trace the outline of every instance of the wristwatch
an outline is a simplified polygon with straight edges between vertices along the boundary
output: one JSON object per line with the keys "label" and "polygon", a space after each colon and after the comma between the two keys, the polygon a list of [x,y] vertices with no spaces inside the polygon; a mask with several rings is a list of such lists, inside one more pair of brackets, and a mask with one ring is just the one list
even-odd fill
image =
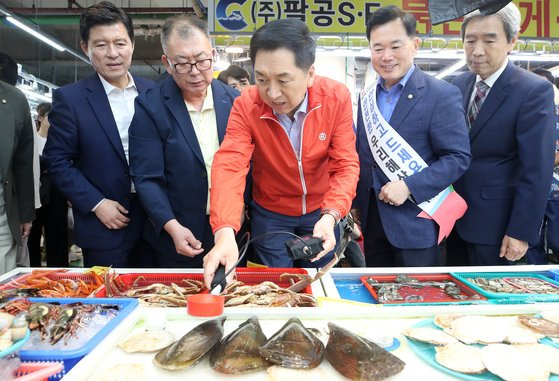
{"label": "wristwatch", "polygon": [[320,215],[322,216],[326,214],[327,214],[331,215],[334,219],[336,225],[340,220],[341,218],[339,213],[336,210],[332,209],[323,209]]}

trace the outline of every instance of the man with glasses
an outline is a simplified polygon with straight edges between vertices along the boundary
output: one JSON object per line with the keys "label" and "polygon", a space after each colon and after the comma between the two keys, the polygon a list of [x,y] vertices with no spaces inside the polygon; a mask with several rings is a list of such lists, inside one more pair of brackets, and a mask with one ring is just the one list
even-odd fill
{"label": "man with glasses", "polygon": [[212,47],[207,26],[204,20],[184,15],[177,15],[167,20],[162,29],[161,41],[164,54],[162,60],[169,76],[154,88],[138,97],[136,101],[136,112],[129,131],[130,141],[131,173],[140,198],[147,211],[151,224],[145,229],[145,238],[156,248],[158,265],[162,267],[202,267],[202,256],[213,247],[213,236],[208,217],[209,211],[209,193],[213,157],[223,139],[231,107],[239,92],[213,78],[213,62],[216,51]]}
{"label": "man with glasses", "polygon": [[[434,219],[439,215],[424,202],[441,197],[431,205],[449,204],[445,197],[452,201],[456,199],[464,205],[448,187],[467,170],[471,158],[460,92],[457,88],[422,72],[420,68],[414,65],[414,57],[420,42],[416,35],[416,20],[412,13],[403,12],[393,5],[376,10],[367,21],[366,34],[370,44],[372,65],[379,77],[377,82],[362,93],[357,122],[357,146],[361,168],[355,203],[360,211],[367,266],[434,266],[442,263],[441,252],[438,243],[441,239],[440,228]],[[458,207],[451,207],[442,213],[447,217]]]}

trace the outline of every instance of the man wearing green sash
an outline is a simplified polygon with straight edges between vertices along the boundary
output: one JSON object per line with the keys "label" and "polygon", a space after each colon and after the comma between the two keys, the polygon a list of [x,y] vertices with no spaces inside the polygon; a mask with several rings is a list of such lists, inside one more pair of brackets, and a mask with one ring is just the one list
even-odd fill
{"label": "man wearing green sash", "polygon": [[[367,36],[370,42],[372,66],[379,76],[377,83],[362,93],[357,122],[357,145],[360,161],[360,177],[354,206],[358,208],[364,234],[367,266],[433,266],[441,263],[441,255],[438,243],[449,232],[455,219],[463,215],[466,205],[450,186],[468,167],[471,158],[466,124],[459,90],[454,86],[423,73],[413,62],[420,40],[415,36],[416,18],[394,6],[387,6],[375,11],[367,21]],[[457,199],[461,202],[457,204],[449,202]]]}

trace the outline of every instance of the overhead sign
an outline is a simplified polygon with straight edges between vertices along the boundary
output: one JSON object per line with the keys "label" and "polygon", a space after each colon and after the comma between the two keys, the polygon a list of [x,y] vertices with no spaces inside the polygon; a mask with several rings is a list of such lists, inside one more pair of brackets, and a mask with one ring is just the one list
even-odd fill
{"label": "overhead sign", "polygon": [[[305,22],[313,34],[323,35],[332,34],[346,34],[363,36],[365,32],[365,23],[368,16],[380,7],[391,5],[395,5],[404,10],[414,14],[418,21],[417,28],[420,35],[431,35],[460,36],[461,19],[433,26],[430,23],[427,0],[378,0],[374,1],[356,0],[349,1],[339,0],[216,0],[210,2],[208,15],[210,31],[214,33],[237,34],[252,34],[256,29],[272,20],[290,18],[296,18]],[[520,9],[522,15],[521,38],[559,38],[559,0],[512,0]]]}

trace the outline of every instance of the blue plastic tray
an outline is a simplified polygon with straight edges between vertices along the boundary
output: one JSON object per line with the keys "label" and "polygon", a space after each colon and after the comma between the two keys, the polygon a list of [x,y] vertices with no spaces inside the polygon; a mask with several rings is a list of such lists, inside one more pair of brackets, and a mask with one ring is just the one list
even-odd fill
{"label": "blue plastic tray", "polygon": [[550,270],[549,272],[555,281],[559,281],[559,270]]}
{"label": "blue plastic tray", "polygon": [[545,294],[525,293],[521,294],[509,293],[499,293],[487,291],[467,280],[467,278],[534,278],[542,281],[559,288],[559,283],[549,278],[539,274],[522,272],[505,272],[493,273],[489,272],[487,273],[451,273],[451,275],[455,277],[483,295],[490,299],[507,300],[522,302],[551,302],[555,301],[559,302],[559,294]]}
{"label": "blue plastic tray", "polygon": [[110,305],[118,305],[120,309],[115,317],[112,319],[102,328],[81,348],[70,350],[22,350],[18,353],[22,361],[56,361],[63,362],[63,368],[61,372],[53,376],[49,377],[49,381],[59,380],[86,355],[92,350],[123,320],[137,307],[138,303],[137,299],[123,298],[98,298],[94,299],[90,298],[29,298],[29,301],[33,302],[50,303],[57,302],[61,304],[68,304],[78,302],[85,304]]}
{"label": "blue plastic tray", "polygon": [[[501,378],[488,371],[478,374],[468,374],[457,372],[443,366],[436,361],[435,356],[436,352],[433,344],[426,343],[413,340],[406,337],[409,347],[424,361],[433,367],[441,371],[457,378],[457,379],[483,381],[487,380],[502,381]],[[426,319],[415,324],[414,327],[423,327],[441,329],[434,324],[432,319]],[[559,381],[559,376],[555,375],[551,375],[548,381]],[[474,346],[483,347],[483,345],[474,344],[476,345]]]}

